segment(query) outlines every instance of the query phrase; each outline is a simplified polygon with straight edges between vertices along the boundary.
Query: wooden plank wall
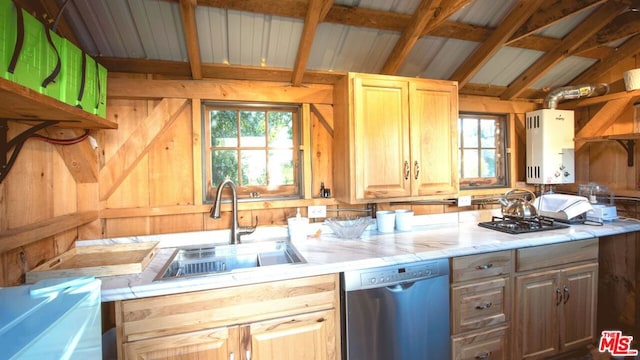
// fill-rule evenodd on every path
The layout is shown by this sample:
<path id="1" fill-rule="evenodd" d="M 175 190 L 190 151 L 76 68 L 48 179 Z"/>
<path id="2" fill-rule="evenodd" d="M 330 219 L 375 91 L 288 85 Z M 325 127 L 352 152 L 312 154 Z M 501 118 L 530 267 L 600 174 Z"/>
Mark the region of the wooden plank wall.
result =
<path id="1" fill-rule="evenodd" d="M 0 286 L 22 284 L 24 272 L 74 247 L 74 240 L 229 228 L 231 220 L 229 212 L 223 212 L 223 220 L 211 220 L 208 215 L 211 205 L 201 203 L 200 99 L 297 102 L 303 104 L 306 160 L 305 165 L 305 198 L 301 200 L 245 203 L 241 205 L 240 223 L 247 226 L 257 215 L 260 225 L 282 225 L 300 207 L 304 216 L 307 205 L 325 204 L 334 209 L 340 206 L 332 199 L 321 199 L 318 195 L 320 182 L 332 188 L 332 171 L 331 167 L 333 124 L 331 86 L 323 85 L 294 88 L 286 84 L 233 81 L 183 81 L 152 78 L 146 75 L 110 74 L 107 118 L 119 124 L 118 130 L 101 130 L 90 133 L 97 145 L 94 150 L 88 141 L 63 148 L 34 140 L 27 141 L 12 170 L 0 187 Z M 508 113 L 513 131 L 510 139 L 515 181 L 524 179 L 520 168 L 524 169 L 524 113 L 537 107 L 536 103 L 499 101 L 494 98 L 460 96 L 460 110 Z M 455 205 L 404 205 L 420 214 L 460 211 Z M 76 164 L 72 155 L 88 153 L 95 157 L 94 162 Z M 26 129 L 27 125 L 11 122 L 10 138 Z M 81 166 L 86 174 L 97 173 L 97 180 L 86 180 L 92 176 L 77 176 L 75 166 Z M 392 208 L 391 204 L 380 204 L 379 208 Z M 54 225 L 41 226 L 48 221 Z M 77 221 L 75 225 L 62 222 Z"/>

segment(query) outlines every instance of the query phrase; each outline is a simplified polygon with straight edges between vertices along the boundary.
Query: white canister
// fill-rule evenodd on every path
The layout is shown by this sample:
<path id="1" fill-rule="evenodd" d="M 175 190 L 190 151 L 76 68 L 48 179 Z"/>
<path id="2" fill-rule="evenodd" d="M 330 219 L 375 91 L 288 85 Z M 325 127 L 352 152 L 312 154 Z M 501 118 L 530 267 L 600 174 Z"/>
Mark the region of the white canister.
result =
<path id="1" fill-rule="evenodd" d="M 385 233 L 390 233 L 394 232 L 395 222 L 395 212 L 391 211 L 382 210 L 376 212 L 376 220 L 378 232 Z"/>
<path id="2" fill-rule="evenodd" d="M 395 211 L 395 223 L 397 231 L 412 231 L 414 211 L 405 209 L 399 209 Z"/>

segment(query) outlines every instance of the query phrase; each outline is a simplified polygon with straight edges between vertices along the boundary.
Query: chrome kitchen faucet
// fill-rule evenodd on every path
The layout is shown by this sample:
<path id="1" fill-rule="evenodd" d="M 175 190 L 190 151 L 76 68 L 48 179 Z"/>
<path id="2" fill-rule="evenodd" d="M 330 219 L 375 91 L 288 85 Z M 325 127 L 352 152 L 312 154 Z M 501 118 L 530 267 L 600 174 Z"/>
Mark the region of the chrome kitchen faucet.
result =
<path id="1" fill-rule="evenodd" d="M 220 219 L 220 212 L 222 193 L 224 187 L 228 185 L 232 193 L 232 224 L 229 244 L 241 244 L 241 236 L 250 234 L 254 232 L 257 226 L 243 227 L 238 226 L 237 199 L 237 194 L 236 185 L 230 179 L 226 179 L 220 183 L 217 188 L 215 201 L 210 213 L 210 217 L 214 219 Z"/>

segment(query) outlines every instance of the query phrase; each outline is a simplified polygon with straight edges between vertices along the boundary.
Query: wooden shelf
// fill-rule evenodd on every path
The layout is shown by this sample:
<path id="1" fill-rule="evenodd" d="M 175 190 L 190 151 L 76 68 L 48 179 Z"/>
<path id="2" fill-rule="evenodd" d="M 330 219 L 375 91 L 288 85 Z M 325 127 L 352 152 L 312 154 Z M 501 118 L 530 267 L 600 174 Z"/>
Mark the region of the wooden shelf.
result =
<path id="1" fill-rule="evenodd" d="M 599 141 L 620 140 L 631 140 L 640 139 L 640 133 L 629 133 L 627 134 L 621 134 L 609 135 L 589 137 L 579 138 L 575 138 L 574 141 L 595 142 Z"/>
<path id="2" fill-rule="evenodd" d="M 612 140 L 617 142 L 624 148 L 627 153 L 627 163 L 630 168 L 634 165 L 634 157 L 635 145 L 636 139 L 640 139 L 640 133 L 629 133 L 627 134 L 621 134 L 598 136 L 595 137 L 577 138 L 574 139 L 575 142 L 581 141 L 586 142 L 593 142 L 610 141 Z"/>
<path id="3" fill-rule="evenodd" d="M 83 225 L 98 219 L 98 211 L 85 211 L 59 216 L 35 223 L 0 232 L 0 254 L 21 246 L 27 245 L 31 243 Z"/>
<path id="4" fill-rule="evenodd" d="M 56 126 L 71 128 L 98 129 L 117 129 L 118 124 L 62 102 L 6 79 L 0 77 L 0 102 L 3 106 L 0 107 L 0 119 L 13 120 L 48 121 L 56 121 L 61 122 Z"/>

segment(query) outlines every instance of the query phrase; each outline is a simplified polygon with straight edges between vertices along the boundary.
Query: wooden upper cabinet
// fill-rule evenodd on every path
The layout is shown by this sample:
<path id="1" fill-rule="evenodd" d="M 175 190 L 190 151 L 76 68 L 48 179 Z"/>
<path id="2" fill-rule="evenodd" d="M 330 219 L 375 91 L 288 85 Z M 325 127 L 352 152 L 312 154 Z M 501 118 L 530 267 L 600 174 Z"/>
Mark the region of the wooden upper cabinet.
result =
<path id="1" fill-rule="evenodd" d="M 452 82 L 420 81 L 411 81 L 410 86 L 410 100 L 411 106 L 410 119 L 412 151 L 412 175 L 415 179 L 412 183 L 412 195 L 423 196 L 437 194 L 455 194 L 458 190 L 458 154 L 457 147 L 458 95 L 457 84 Z"/>
<path id="2" fill-rule="evenodd" d="M 338 200 L 349 203 L 363 203 L 393 200 L 413 200 L 434 195 L 453 194 L 457 192 L 457 121 L 458 105 L 457 84 L 451 81 L 423 80 L 391 76 L 349 73 L 334 86 L 334 194 Z"/>
<path id="3" fill-rule="evenodd" d="M 354 135 L 355 155 L 351 164 L 355 167 L 356 195 L 357 199 L 396 197 L 409 196 L 411 191 L 408 180 L 404 178 L 403 161 L 408 166 L 410 155 L 408 138 L 409 134 L 408 82 L 383 80 L 373 78 L 354 78 Z"/>

